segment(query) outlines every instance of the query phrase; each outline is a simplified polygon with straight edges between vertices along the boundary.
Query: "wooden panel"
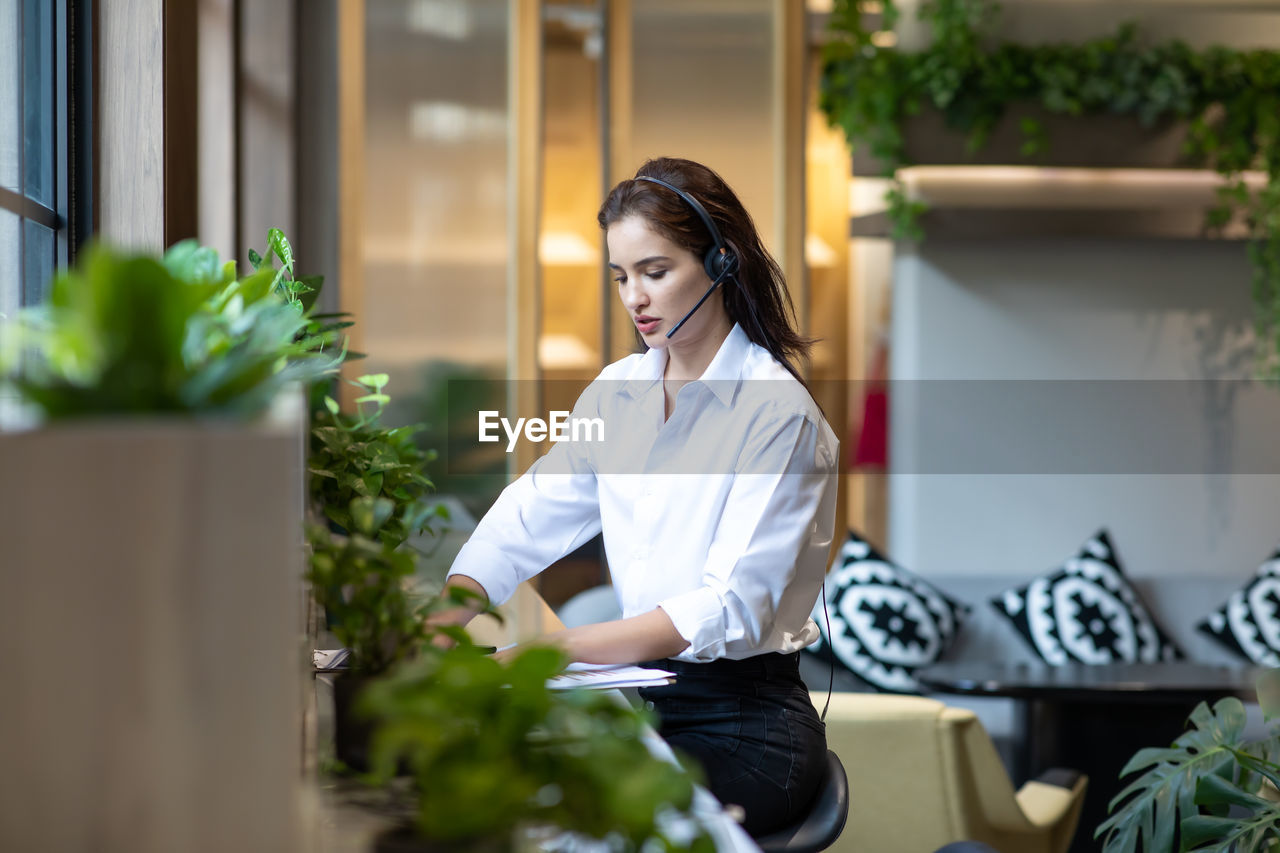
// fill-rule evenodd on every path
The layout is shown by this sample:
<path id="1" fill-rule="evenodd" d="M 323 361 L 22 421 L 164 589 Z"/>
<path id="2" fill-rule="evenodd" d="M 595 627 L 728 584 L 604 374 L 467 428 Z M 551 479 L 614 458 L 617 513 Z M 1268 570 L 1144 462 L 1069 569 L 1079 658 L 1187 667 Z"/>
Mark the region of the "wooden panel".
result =
<path id="1" fill-rule="evenodd" d="M 806 68 L 805 55 L 805 11 L 803 3 L 792 0 L 774 0 L 772 15 L 773 99 L 772 109 L 775 188 L 774 229 L 777 251 L 796 310 L 801 334 L 809 332 L 809 304 L 804 247 L 806 227 L 805 191 Z"/>
<path id="2" fill-rule="evenodd" d="M 509 260 L 507 274 L 507 375 L 511 381 L 507 407 L 519 417 L 538 417 L 540 410 L 537 349 L 540 262 L 538 252 L 541 171 L 542 29 L 540 0 L 509 0 L 508 111 L 508 232 Z M 538 456 L 537 447 L 523 441 L 516 448 L 516 471 L 524 471 Z"/>
<path id="3" fill-rule="evenodd" d="M 94 5 L 97 12 L 97 82 L 98 102 L 94 112 L 97 125 L 97 158 L 95 166 L 98 232 L 102 239 L 119 246 L 153 251 L 164 247 L 164 128 L 163 52 L 164 0 L 115 0 Z"/>
<path id="4" fill-rule="evenodd" d="M 634 56 L 632 39 L 633 11 L 632 0 L 609 0 L 606 22 L 607 100 L 609 113 L 606 144 L 608 164 L 606 192 L 622 180 L 632 177 L 636 165 L 630 144 L 633 110 L 633 68 Z M 616 289 L 610 285 L 605 291 L 605 305 L 608 322 L 608 346 L 604 348 L 605 361 L 611 363 L 637 350 L 636 329 L 628 313 L 617 297 Z"/>
<path id="5" fill-rule="evenodd" d="M 365 94 L 365 0 L 338 0 L 338 87 L 337 91 L 338 127 L 337 169 L 338 177 L 338 281 L 340 310 L 351 313 L 357 322 L 347 330 L 351 350 L 363 351 L 364 284 L 363 273 Z M 357 389 L 347 383 L 341 383 L 340 390 L 343 406 L 353 411 Z M 349 379 L 364 373 L 359 362 L 343 366 L 343 375 Z"/>

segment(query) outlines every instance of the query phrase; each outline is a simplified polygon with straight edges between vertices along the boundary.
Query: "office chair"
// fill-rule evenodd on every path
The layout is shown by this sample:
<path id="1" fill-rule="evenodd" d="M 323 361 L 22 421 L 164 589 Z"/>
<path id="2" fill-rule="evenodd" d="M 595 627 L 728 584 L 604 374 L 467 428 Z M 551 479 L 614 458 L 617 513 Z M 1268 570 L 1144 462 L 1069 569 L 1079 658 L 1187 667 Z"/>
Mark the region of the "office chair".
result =
<path id="1" fill-rule="evenodd" d="M 755 840 L 764 853 L 817 853 L 831 846 L 840 835 L 845 825 L 849 812 L 849 790 L 846 772 L 837 754 L 827 750 L 826 775 L 808 812 L 801 820 L 791 826 Z"/>
<path id="2" fill-rule="evenodd" d="M 972 711 L 948 706 L 930 698 L 883 694 L 835 693 L 826 718 L 828 746 L 848 761 L 852 798 L 846 834 L 835 850 L 931 853 L 949 843 L 965 840 L 985 843 L 1004 853 L 1065 853 L 1075 834 L 1088 777 L 1071 770 L 1050 770 L 1015 792 L 1002 762 L 985 729 Z"/>

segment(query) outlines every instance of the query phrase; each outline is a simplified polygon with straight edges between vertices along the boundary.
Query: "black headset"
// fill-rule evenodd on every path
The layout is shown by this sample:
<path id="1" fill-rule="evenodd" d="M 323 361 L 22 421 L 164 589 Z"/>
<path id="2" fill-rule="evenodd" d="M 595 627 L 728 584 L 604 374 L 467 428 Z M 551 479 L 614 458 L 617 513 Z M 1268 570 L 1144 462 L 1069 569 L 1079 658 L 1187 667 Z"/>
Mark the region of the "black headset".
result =
<path id="1" fill-rule="evenodd" d="M 648 176 L 638 176 L 633 180 L 650 182 L 664 187 L 674 192 L 690 206 L 706 226 L 713 241 L 713 245 L 704 257 L 704 267 L 712 282 L 711 286 L 697 303 L 665 336 L 669 339 L 706 300 L 718 285 L 724 280 L 735 277 L 739 267 L 739 260 L 733 249 L 727 245 L 711 217 L 705 209 L 693 196 L 681 189 L 663 180 Z"/>
<path id="2" fill-rule="evenodd" d="M 674 192 L 687 203 L 704 223 L 714 243 L 704 258 L 704 268 L 713 282 L 717 283 L 735 275 L 738 269 L 739 263 L 736 253 L 726 244 L 713 220 L 704 207 L 689 193 L 661 179 L 648 176 L 638 176 L 635 180 L 646 181 L 662 186 Z"/>

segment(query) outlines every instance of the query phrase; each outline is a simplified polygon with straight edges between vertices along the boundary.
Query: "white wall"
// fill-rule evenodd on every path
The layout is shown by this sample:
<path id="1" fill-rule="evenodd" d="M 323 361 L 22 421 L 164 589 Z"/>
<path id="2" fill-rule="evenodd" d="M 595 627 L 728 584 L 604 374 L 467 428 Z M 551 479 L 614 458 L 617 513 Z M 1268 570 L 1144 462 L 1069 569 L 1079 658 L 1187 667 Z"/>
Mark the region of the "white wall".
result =
<path id="1" fill-rule="evenodd" d="M 928 239 L 918 247 L 899 246 L 894 265 L 889 548 L 899 563 L 930 576 L 1003 575 L 1022 580 L 1055 566 L 1101 526 L 1107 526 L 1127 571 L 1134 577 L 1209 576 L 1237 583 L 1250 575 L 1280 540 L 1280 466 L 1269 446 L 1278 394 L 1244 391 L 1232 402 L 1215 397 L 1251 374 L 1249 268 L 1243 245 L 1225 242 L 1047 238 L 964 242 Z M 1191 399 L 1155 409 L 1170 388 L 1192 389 Z M 912 382 L 902 380 L 1033 380 L 1005 385 Z M 1063 450 L 1080 434 L 1087 438 L 1076 450 Z M 1158 383 L 1153 380 L 1209 380 L 1213 383 Z M 1058 415 L 1071 424 L 1055 436 Z M 1047 380 L 1128 380 L 1055 383 Z"/>

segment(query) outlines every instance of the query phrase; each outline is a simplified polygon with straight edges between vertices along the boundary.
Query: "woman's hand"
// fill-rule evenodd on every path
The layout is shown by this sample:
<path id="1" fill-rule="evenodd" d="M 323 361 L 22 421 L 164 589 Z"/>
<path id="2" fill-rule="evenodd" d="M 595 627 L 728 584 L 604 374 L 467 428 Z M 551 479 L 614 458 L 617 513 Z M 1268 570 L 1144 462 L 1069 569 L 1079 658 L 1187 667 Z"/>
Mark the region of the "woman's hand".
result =
<path id="1" fill-rule="evenodd" d="M 442 597 L 450 595 L 450 589 L 460 589 L 469 593 L 468 603 L 432 614 L 427 620 L 428 626 L 437 627 L 457 626 L 465 627 L 474 617 L 488 606 L 489 599 L 485 590 L 476 580 L 464 575 L 453 575 L 448 579 L 442 592 Z M 432 644 L 440 648 L 448 649 L 455 645 L 455 640 L 446 634 L 438 633 L 432 639 Z"/>
<path id="2" fill-rule="evenodd" d="M 628 664 L 670 657 L 685 650 L 689 644 L 676 630 L 671 620 L 660 607 L 634 617 L 572 628 L 539 637 L 529 644 L 548 645 L 562 649 L 572 661 L 599 664 Z M 499 653 L 499 660 L 504 661 L 518 651 L 518 646 Z"/>

